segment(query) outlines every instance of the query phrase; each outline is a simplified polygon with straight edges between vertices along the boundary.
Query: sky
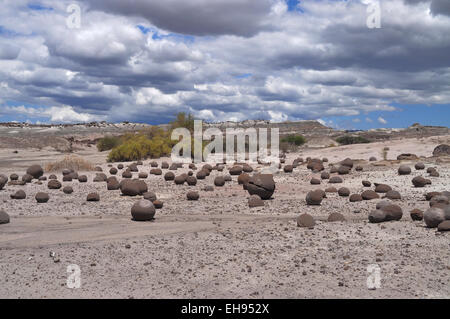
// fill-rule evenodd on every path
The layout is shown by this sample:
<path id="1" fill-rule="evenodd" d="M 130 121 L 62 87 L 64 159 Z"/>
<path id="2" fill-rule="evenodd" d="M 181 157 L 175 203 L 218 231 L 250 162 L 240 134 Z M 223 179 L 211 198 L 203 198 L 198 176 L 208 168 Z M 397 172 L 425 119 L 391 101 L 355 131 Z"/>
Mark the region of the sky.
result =
<path id="1" fill-rule="evenodd" d="M 168 0 L 162 1 L 134 0 L 132 5 L 122 0 L 39 0 L 1 0 L 0 23 L 0 122 L 13 121 L 35 123 L 73 123 L 97 121 L 120 122 L 125 121 L 155 124 L 167 123 L 179 112 L 191 113 L 197 118 L 212 122 L 260 119 L 274 121 L 317 120 L 328 126 L 343 129 L 368 129 L 386 127 L 406 127 L 416 123 L 449 126 L 450 118 L 450 0 Z M 367 21 L 377 7 L 379 2 L 380 28 L 369 28 Z"/>

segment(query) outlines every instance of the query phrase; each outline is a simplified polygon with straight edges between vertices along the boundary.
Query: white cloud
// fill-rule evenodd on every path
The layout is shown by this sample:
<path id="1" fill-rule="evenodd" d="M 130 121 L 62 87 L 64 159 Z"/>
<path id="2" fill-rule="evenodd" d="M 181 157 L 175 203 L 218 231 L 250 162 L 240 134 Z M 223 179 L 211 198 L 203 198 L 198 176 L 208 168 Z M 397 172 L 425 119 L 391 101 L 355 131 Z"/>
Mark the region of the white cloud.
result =
<path id="1" fill-rule="evenodd" d="M 377 121 L 381 124 L 387 124 L 388 123 L 385 119 L 380 116 L 381 117 L 378 117 Z"/>

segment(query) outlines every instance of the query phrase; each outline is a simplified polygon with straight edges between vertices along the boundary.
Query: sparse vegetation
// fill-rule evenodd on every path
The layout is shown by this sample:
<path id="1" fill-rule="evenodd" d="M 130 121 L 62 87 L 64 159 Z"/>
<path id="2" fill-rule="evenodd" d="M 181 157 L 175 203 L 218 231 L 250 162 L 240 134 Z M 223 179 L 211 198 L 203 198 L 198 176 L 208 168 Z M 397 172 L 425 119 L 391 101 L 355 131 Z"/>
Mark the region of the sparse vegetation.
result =
<path id="1" fill-rule="evenodd" d="M 116 143 L 116 145 L 111 148 L 111 151 L 108 156 L 108 161 L 112 162 L 125 161 L 131 161 L 140 160 L 148 158 L 159 158 L 165 156 L 170 156 L 173 146 L 179 141 L 171 140 L 171 135 L 173 130 L 181 127 L 186 128 L 192 132 L 194 129 L 194 119 L 191 114 L 179 113 L 174 121 L 170 124 L 170 130 L 165 130 L 159 127 L 151 127 L 135 134 L 131 133 L 126 134 L 120 137 L 105 137 L 97 146 L 100 151 L 99 144 L 104 149 Z"/>
<path id="2" fill-rule="evenodd" d="M 369 140 L 365 138 L 360 136 L 356 136 L 346 135 L 347 136 L 343 136 L 336 139 L 337 142 L 342 145 L 361 144 L 370 143 L 370 141 Z"/>
<path id="3" fill-rule="evenodd" d="M 61 171 L 65 169 L 70 169 L 76 171 L 93 171 L 95 167 L 92 163 L 78 156 L 73 155 L 69 155 L 64 157 L 64 159 L 52 163 L 48 163 L 45 167 L 45 172 L 54 172 Z"/>
<path id="4" fill-rule="evenodd" d="M 100 139 L 97 143 L 97 149 L 101 152 L 107 151 L 113 149 L 113 148 L 118 146 L 122 143 L 122 139 L 120 137 L 116 136 L 105 136 L 104 138 Z"/>
<path id="5" fill-rule="evenodd" d="M 285 137 L 284 136 L 281 140 L 281 143 L 286 143 L 297 146 L 300 146 L 306 143 L 306 140 L 304 136 L 300 135 L 290 135 Z"/>

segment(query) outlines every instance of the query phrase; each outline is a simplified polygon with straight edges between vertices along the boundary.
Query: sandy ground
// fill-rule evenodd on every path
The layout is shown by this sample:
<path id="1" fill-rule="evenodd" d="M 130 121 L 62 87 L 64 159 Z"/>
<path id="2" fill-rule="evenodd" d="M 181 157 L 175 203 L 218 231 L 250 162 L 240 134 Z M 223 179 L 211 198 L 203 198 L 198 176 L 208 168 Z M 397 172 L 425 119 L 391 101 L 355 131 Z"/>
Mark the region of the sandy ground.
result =
<path id="1" fill-rule="evenodd" d="M 149 176 L 146 183 L 164 203 L 164 208 L 158 211 L 154 222 L 138 223 L 130 219 L 130 208 L 139 198 L 122 197 L 119 191 L 107 191 L 105 183 L 91 183 L 94 173 L 88 172 L 89 184 L 63 183 L 74 187 L 74 194 L 68 195 L 35 183 L 24 186 L 8 186 L 0 192 L 0 205 L 11 217 L 11 223 L 0 227 L 0 298 L 293 298 L 450 298 L 450 234 L 425 228 L 423 222 L 413 222 L 408 213 L 414 208 L 426 209 L 428 205 L 423 196 L 425 192 L 450 190 L 450 159 L 429 158 L 435 146 L 450 141 L 448 137 L 414 139 L 321 149 L 310 149 L 288 155 L 287 164 L 298 156 L 327 157 L 333 163 L 348 157 L 361 160 L 364 170 L 344 177 L 344 183 L 333 186 L 350 188 L 352 193 L 362 192 L 362 180 L 387 183 L 402 194 L 402 200 L 394 201 L 403 208 L 404 214 L 402 221 L 379 224 L 369 224 L 366 217 L 379 200 L 352 204 L 335 194 L 328 194 L 320 207 L 308 207 L 303 199 L 309 190 L 329 187 L 327 181 L 314 187 L 308 183 L 313 174 L 302 165 L 291 174 L 280 173 L 274 176 L 278 187 L 272 200 L 266 201 L 265 207 L 248 209 L 248 195 L 235 180 L 211 192 L 201 191 L 204 186 L 213 184 L 214 177 L 222 173 L 215 171 L 195 187 L 177 186 L 159 176 Z M 412 187 L 411 180 L 416 175 L 427 176 L 426 172 L 413 170 L 410 176 L 398 176 L 397 169 L 401 163 L 394 161 L 367 162 L 370 155 L 382 160 L 381 149 L 389 146 L 388 159 L 395 159 L 401 153 L 416 153 L 426 165 L 437 167 L 441 177 L 431 177 L 432 184 L 420 190 Z M 0 154 L 0 173 L 21 175 L 31 163 L 43 164 L 62 158 L 60 153 L 48 151 L 21 150 L 15 155 L 11 149 L 1 149 Z M 68 276 L 67 266 L 75 264 L 81 268 L 81 289 L 69 289 L 66 284 Z M 97 153 L 94 148 L 77 153 L 108 171 L 105 153 Z M 381 288 L 368 290 L 368 265 L 380 266 Z M 296 219 L 300 213 L 310 213 L 318 222 L 314 229 L 297 228 Z M 347 222 L 329 223 L 326 219 L 331 212 L 340 212 L 347 218 Z M 50 202 L 37 205 L 33 196 L 39 191 L 49 192 Z M 24 189 L 28 195 L 26 200 L 12 200 L 9 195 L 19 189 Z M 200 191 L 199 202 L 189 202 L 184 198 L 189 190 Z M 86 203 L 86 195 L 92 191 L 100 192 L 101 202 Z M 139 170 L 149 172 L 150 168 L 147 160 Z M 176 174 L 189 171 L 183 167 Z M 404 160 L 403 164 L 415 164 Z"/>

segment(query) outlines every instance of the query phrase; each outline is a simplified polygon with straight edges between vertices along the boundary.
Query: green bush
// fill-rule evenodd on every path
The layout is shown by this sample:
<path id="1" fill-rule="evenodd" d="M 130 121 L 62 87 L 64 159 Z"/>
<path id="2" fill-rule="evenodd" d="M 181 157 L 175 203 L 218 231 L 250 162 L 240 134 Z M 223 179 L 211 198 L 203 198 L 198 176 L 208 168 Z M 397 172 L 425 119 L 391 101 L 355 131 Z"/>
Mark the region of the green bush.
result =
<path id="1" fill-rule="evenodd" d="M 339 144 L 343 145 L 358 144 L 362 144 L 369 143 L 371 142 L 367 139 L 363 137 L 359 136 L 353 136 L 348 135 L 337 138 L 336 140 Z"/>
<path id="2" fill-rule="evenodd" d="M 306 143 L 306 140 L 304 136 L 300 135 L 290 135 L 286 137 L 284 137 L 281 139 L 281 143 L 286 143 L 297 146 L 300 146 Z"/>
<path id="3" fill-rule="evenodd" d="M 120 145 L 122 142 L 121 138 L 116 136 L 105 136 L 104 138 L 100 139 L 97 143 L 97 150 L 101 152 L 110 150 Z"/>

